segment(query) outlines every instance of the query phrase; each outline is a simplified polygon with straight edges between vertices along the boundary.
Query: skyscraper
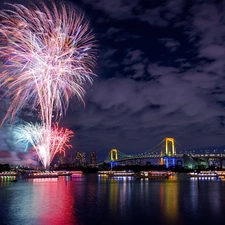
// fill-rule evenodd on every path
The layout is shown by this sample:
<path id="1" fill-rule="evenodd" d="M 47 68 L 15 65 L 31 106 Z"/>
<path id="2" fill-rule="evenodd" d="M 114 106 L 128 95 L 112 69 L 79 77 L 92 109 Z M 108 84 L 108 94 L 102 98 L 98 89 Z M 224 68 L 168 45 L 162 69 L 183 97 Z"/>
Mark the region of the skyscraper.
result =
<path id="1" fill-rule="evenodd" d="M 77 151 L 75 151 L 74 154 L 74 162 L 76 166 L 85 166 L 86 164 L 86 156 L 85 152 Z"/>
<path id="2" fill-rule="evenodd" d="M 90 163 L 91 165 L 95 165 L 97 162 L 97 153 L 93 151 L 92 152 L 91 151 L 89 155 L 90 157 Z"/>

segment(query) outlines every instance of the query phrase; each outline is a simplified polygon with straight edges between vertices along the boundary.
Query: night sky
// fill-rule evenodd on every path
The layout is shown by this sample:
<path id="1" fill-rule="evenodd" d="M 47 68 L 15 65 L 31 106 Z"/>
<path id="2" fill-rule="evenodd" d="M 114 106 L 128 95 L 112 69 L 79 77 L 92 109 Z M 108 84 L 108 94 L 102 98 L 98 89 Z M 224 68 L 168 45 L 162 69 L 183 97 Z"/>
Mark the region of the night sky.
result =
<path id="1" fill-rule="evenodd" d="M 175 0 L 164 1 L 154 0 L 143 1 L 139 0 L 81 0 L 72 2 L 84 12 L 95 34 L 98 45 L 98 56 L 94 72 L 97 75 L 92 86 L 87 87 L 85 97 L 86 107 L 76 99 L 71 99 L 67 115 L 60 121 L 60 126 L 72 129 L 75 134 L 71 141 L 73 148 L 66 153 L 70 154 L 73 150 L 89 152 L 97 151 L 99 161 L 104 160 L 113 147 L 124 153 L 131 154 L 146 152 L 162 141 L 166 137 L 172 137 L 186 149 L 217 147 L 225 144 L 225 95 L 224 91 L 225 73 L 225 1 Z M 0 130 L 0 162 L 6 162 L 11 157 L 19 163 L 28 158 L 23 153 L 22 147 L 15 144 L 11 134 L 13 129 L 6 124 Z M 28 114 L 27 109 L 17 117 L 17 121 L 23 116 Z M 1 104 L 1 112 L 5 111 L 4 104 Z"/>

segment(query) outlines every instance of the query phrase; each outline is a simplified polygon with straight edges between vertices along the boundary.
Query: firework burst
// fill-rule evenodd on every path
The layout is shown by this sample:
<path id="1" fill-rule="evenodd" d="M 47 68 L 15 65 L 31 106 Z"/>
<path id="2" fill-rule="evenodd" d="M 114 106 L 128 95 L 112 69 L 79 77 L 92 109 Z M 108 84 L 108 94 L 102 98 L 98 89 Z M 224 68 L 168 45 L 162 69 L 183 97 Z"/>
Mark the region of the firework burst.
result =
<path id="1" fill-rule="evenodd" d="M 37 123 L 35 124 L 29 123 L 25 123 L 23 124 L 18 126 L 15 130 L 15 136 L 17 140 L 25 146 L 25 150 L 30 149 L 28 148 L 35 149 L 37 154 L 45 169 L 49 167 L 54 157 L 57 153 L 62 153 L 65 155 L 66 148 L 67 149 L 72 147 L 69 143 L 70 138 L 73 137 L 73 133 L 71 130 L 58 127 L 58 123 L 54 124 L 51 130 L 48 129 L 48 127 L 42 125 Z"/>
<path id="2" fill-rule="evenodd" d="M 11 117 L 11 123 L 15 115 L 18 110 L 29 104 L 31 110 L 38 110 L 40 113 L 40 118 L 50 131 L 53 113 L 56 120 L 65 115 L 68 108 L 70 98 L 75 95 L 84 103 L 83 98 L 85 94 L 84 87 L 86 83 L 92 84 L 94 75 L 93 70 L 96 58 L 96 46 L 92 32 L 89 27 L 89 22 L 84 19 L 84 15 L 72 7 L 68 7 L 62 2 L 59 7 L 51 1 L 49 6 L 42 2 L 38 5 L 33 5 L 29 8 L 19 4 L 7 4 L 9 9 L 0 10 L 0 60 L 4 63 L 1 65 L 0 78 L 0 88 L 4 88 L 6 91 L 5 95 L 11 99 L 11 104 L 2 123 L 3 124 L 6 118 Z"/>

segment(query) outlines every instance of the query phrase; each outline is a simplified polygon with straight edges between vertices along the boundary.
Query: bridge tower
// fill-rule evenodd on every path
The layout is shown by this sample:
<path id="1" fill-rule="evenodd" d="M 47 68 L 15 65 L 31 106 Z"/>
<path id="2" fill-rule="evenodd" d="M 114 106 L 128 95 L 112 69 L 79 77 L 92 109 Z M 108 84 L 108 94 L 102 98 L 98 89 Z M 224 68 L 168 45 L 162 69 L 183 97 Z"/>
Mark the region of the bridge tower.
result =
<path id="1" fill-rule="evenodd" d="M 165 154 L 166 156 L 164 158 L 167 169 L 169 166 L 169 159 L 172 160 L 172 164 L 174 167 L 175 163 L 175 158 L 173 157 L 172 156 L 176 154 L 175 143 L 174 138 L 167 138 L 169 137 L 165 138 L 166 146 Z"/>
<path id="2" fill-rule="evenodd" d="M 165 154 L 168 155 L 172 155 L 176 154 L 175 146 L 174 142 L 174 138 L 167 138 L 165 139 L 166 143 L 166 150 Z M 169 148 L 169 144 L 171 143 L 171 148 Z"/>
<path id="3" fill-rule="evenodd" d="M 110 157 L 111 163 L 110 161 L 111 169 L 112 169 L 114 164 L 117 164 L 117 162 L 114 162 L 118 160 L 118 150 L 116 149 L 111 149 L 110 153 Z"/>

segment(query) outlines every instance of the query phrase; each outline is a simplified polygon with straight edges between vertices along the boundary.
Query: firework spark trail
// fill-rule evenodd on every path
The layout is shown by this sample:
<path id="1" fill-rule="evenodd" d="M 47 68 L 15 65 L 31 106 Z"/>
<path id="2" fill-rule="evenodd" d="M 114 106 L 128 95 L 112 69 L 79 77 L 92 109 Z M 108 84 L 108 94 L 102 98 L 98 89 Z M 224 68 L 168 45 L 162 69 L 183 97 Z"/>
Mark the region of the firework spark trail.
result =
<path id="1" fill-rule="evenodd" d="M 51 130 L 47 130 L 49 129 L 47 127 L 37 123 L 36 124 L 28 123 L 24 123 L 26 124 L 19 125 L 15 130 L 15 136 L 18 141 L 19 142 L 23 143 L 26 148 L 31 144 L 33 149 L 35 149 L 38 156 L 41 161 L 44 168 L 49 168 L 50 164 L 57 153 L 64 153 L 64 156 L 67 148 L 73 147 L 69 144 L 68 144 L 71 137 L 73 137 L 73 132 L 70 130 L 58 127 L 58 123 L 54 124 Z"/>
<path id="2" fill-rule="evenodd" d="M 11 100 L 11 104 L 2 123 L 10 116 L 12 121 L 17 111 L 29 103 L 31 110 L 39 109 L 42 122 L 50 129 L 52 120 L 53 112 L 56 120 L 66 114 L 70 98 L 75 95 L 84 103 L 83 98 L 85 94 L 84 84 L 93 82 L 92 76 L 95 75 L 92 71 L 95 64 L 96 47 L 93 34 L 89 28 L 89 22 L 84 19 L 84 15 L 72 7 L 68 8 L 65 4 L 61 3 L 60 8 L 52 1 L 49 7 L 43 3 L 28 8 L 20 4 L 6 4 L 12 9 L 5 9 L 0 11 L 0 42 L 5 43 L 0 45 L 0 58 L 3 62 L 0 74 L 0 88 L 6 88 L 6 94 Z"/>

